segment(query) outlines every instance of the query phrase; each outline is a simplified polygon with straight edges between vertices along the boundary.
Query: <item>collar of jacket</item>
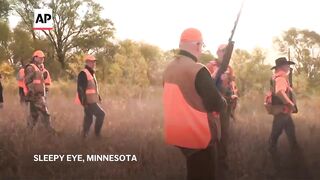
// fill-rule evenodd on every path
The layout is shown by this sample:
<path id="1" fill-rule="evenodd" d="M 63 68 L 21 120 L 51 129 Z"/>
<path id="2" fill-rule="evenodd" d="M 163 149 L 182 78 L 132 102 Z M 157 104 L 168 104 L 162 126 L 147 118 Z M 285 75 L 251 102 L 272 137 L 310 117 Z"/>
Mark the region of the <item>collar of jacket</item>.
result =
<path id="1" fill-rule="evenodd" d="M 93 69 L 86 65 L 85 68 L 93 75 L 95 73 Z"/>
<path id="2" fill-rule="evenodd" d="M 194 62 L 197 62 L 198 60 L 195 56 L 187 51 L 183 50 L 179 50 L 179 53 L 177 54 L 191 58 Z"/>

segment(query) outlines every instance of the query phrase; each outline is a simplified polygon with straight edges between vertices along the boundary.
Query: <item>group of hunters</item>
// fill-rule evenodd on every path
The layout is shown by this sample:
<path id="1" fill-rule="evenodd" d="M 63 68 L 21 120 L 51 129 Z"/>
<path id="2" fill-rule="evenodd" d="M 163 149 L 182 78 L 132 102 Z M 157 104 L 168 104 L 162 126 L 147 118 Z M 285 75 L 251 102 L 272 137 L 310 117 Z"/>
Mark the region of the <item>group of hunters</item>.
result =
<path id="1" fill-rule="evenodd" d="M 27 119 L 27 128 L 33 129 L 39 119 L 40 119 L 49 132 L 56 133 L 55 129 L 51 125 L 50 115 L 47 104 L 47 96 L 51 83 L 52 83 L 50 73 L 44 66 L 45 54 L 40 50 L 36 50 L 33 54 L 30 62 L 26 65 L 20 68 L 17 77 L 19 90 L 20 102 L 22 104 L 29 105 L 30 111 L 30 115 Z M 96 117 L 95 124 L 95 135 L 100 138 L 101 130 L 105 116 L 105 112 L 99 104 L 101 102 L 101 98 L 99 94 L 97 80 L 95 75 L 96 61 L 95 57 L 91 55 L 84 55 L 85 66 L 78 76 L 77 94 L 75 99 L 75 103 L 83 106 L 84 110 L 84 118 L 82 136 L 87 137 L 91 125 L 93 121 L 94 116 Z"/>
<path id="2" fill-rule="evenodd" d="M 233 113 L 236 107 L 238 98 L 238 93 L 235 81 L 235 75 L 232 68 L 228 66 L 221 76 L 218 76 L 220 84 L 219 86 L 215 81 L 219 68 L 223 65 L 224 56 L 227 51 L 228 45 L 219 45 L 217 52 L 217 58 L 205 65 L 198 62 L 204 44 L 201 32 L 194 28 L 190 28 L 183 31 L 180 38 L 179 51 L 177 56 L 169 64 L 166 68 L 163 75 L 163 87 L 164 130 L 166 143 L 178 147 L 186 158 L 187 166 L 187 179 L 229 179 L 228 174 L 228 165 L 227 161 L 229 125 L 230 118 L 235 118 Z M 269 145 L 269 151 L 275 161 L 278 154 L 277 147 L 277 141 L 283 130 L 287 135 L 291 150 L 296 153 L 299 148 L 295 134 L 295 129 L 291 114 L 297 112 L 297 107 L 294 99 L 292 86 L 289 81 L 290 67 L 295 62 L 289 61 L 284 57 L 281 57 L 275 60 L 275 66 L 270 69 L 275 71 L 270 81 L 270 90 L 266 95 L 264 105 L 268 113 L 274 116 Z"/>
<path id="3" fill-rule="evenodd" d="M 166 68 L 163 74 L 163 96 L 164 130 L 165 142 L 180 149 L 186 158 L 187 174 L 187 179 L 226 179 L 228 172 L 227 154 L 228 136 L 230 118 L 235 118 L 233 113 L 237 105 L 238 93 L 233 70 L 229 65 L 223 74 L 219 76 L 221 85 L 217 86 L 214 80 L 222 62 L 227 46 L 223 44 L 218 47 L 217 58 L 204 65 L 198 62 L 204 43 L 201 32 L 194 28 L 188 28 L 182 32 L 179 45 L 179 52 Z M 292 97 L 293 90 L 289 82 L 290 65 L 295 64 L 284 57 L 275 60 L 274 73 L 270 82 L 270 91 L 266 97 L 265 106 L 269 113 L 274 116 L 269 146 L 269 152 L 273 155 L 277 155 L 277 141 L 284 129 L 286 133 L 292 150 L 298 149 L 294 125 L 291 114 L 298 110 Z M 32 129 L 40 118 L 49 132 L 56 133 L 51 123 L 47 103 L 47 96 L 51 83 L 50 73 L 44 66 L 45 55 L 40 49 L 33 53 L 31 61 L 20 69 L 17 76 L 21 104 L 30 106 L 30 114 L 27 119 L 27 127 Z M 84 117 L 82 134 L 84 138 L 88 136 L 89 130 L 95 115 L 95 135 L 100 138 L 102 126 L 105 118 L 105 112 L 101 106 L 101 98 L 99 94 L 99 89 L 95 73 L 97 59 L 93 56 L 88 54 L 83 57 L 86 66 L 78 73 L 77 88 L 77 94 L 75 102 L 82 105 L 84 109 Z M 3 107 L 2 88 L 0 80 L 0 107 Z"/>

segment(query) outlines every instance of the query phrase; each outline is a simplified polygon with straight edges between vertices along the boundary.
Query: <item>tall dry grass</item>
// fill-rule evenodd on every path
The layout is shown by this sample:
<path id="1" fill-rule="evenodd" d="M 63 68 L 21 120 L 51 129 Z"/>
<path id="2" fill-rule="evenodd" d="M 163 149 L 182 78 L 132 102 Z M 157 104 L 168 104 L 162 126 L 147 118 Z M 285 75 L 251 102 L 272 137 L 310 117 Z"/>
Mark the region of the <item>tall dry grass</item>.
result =
<path id="1" fill-rule="evenodd" d="M 126 96 L 122 98 L 111 93 L 117 90 L 105 90 L 102 105 L 107 112 L 102 131 L 103 139 L 95 139 L 92 130 L 89 139 L 83 140 L 80 136 L 83 118 L 83 112 L 82 108 L 73 104 L 74 92 L 75 85 L 71 83 L 62 87 L 53 87 L 48 98 L 49 108 L 51 113 L 53 125 L 59 133 L 56 137 L 46 133 L 40 122 L 33 132 L 26 130 L 26 109 L 20 106 L 16 91 L 5 91 L 5 107 L 0 112 L 0 180 L 9 177 L 24 179 L 131 179 L 185 179 L 185 159 L 178 149 L 167 145 L 163 141 L 161 87 L 152 87 L 137 96 Z M 237 121 L 232 121 L 230 131 L 230 140 L 228 161 L 230 165 L 230 178 L 235 179 L 302 179 L 309 178 L 320 179 L 320 128 L 319 98 L 301 100 L 299 104 L 300 113 L 294 116 L 298 139 L 303 151 L 303 157 L 300 164 L 300 170 L 293 169 L 290 165 L 290 153 L 285 135 L 282 135 L 278 145 L 281 152 L 283 173 L 274 174 L 273 165 L 267 150 L 267 145 L 272 123 L 272 117 L 266 114 L 262 105 L 262 96 L 258 94 L 254 94 L 241 99 L 237 114 Z M 136 154 L 139 162 L 33 162 L 33 154 Z"/>

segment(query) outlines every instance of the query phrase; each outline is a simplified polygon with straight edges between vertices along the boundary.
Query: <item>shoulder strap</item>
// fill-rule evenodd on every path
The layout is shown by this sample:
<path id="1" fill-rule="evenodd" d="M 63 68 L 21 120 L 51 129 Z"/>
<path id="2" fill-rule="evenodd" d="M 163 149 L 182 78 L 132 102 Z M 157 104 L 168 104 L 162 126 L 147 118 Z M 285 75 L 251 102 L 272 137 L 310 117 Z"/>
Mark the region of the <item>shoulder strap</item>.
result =
<path id="1" fill-rule="evenodd" d="M 87 76 L 87 80 L 93 80 L 94 79 L 90 72 L 86 69 L 86 68 L 81 71 L 85 72 L 86 76 Z"/>
<path id="2" fill-rule="evenodd" d="M 32 66 L 35 70 L 36 71 L 40 71 L 39 67 L 32 63 L 31 63 L 26 66 Z"/>

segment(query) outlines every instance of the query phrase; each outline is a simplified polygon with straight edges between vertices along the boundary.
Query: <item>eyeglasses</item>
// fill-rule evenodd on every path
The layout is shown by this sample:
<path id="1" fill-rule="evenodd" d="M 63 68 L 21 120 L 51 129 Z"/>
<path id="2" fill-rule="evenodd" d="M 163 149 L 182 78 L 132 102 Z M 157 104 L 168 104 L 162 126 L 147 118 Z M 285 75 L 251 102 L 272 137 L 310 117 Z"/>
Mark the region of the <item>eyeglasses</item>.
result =
<path id="1" fill-rule="evenodd" d="M 203 49 L 204 48 L 206 47 L 206 46 L 204 42 L 198 42 L 197 45 L 201 45 Z"/>
<path id="2" fill-rule="evenodd" d="M 191 42 L 191 43 L 202 47 L 203 48 L 207 47 L 206 46 L 204 42 Z"/>

